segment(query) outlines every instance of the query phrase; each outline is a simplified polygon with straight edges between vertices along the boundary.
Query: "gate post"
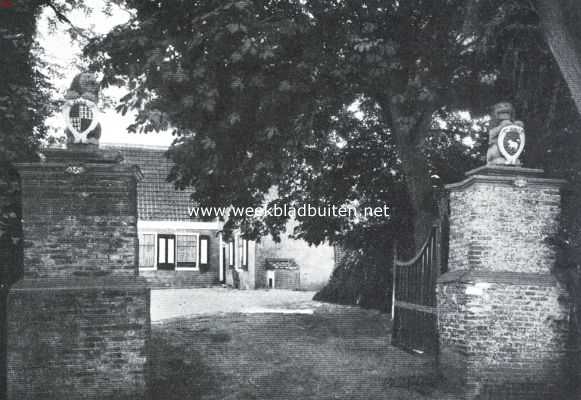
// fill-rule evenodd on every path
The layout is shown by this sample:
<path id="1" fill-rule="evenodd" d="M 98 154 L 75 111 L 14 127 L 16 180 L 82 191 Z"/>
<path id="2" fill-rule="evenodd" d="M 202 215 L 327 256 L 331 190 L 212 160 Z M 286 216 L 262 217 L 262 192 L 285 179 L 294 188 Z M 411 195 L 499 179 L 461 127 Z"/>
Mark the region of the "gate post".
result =
<path id="1" fill-rule="evenodd" d="M 47 150 L 45 161 L 17 164 L 22 187 L 22 221 L 24 241 L 24 277 L 9 289 L 7 304 L 7 395 L 9 400 L 69 399 L 74 400 L 105 399 L 109 400 L 142 399 L 146 397 L 146 347 L 150 337 L 149 291 L 144 280 L 137 276 L 137 213 L 136 184 L 139 174 L 134 168 L 123 164 L 117 154 L 99 150 L 93 135 L 90 144 L 69 142 L 67 149 Z M 77 105 L 77 131 L 89 123 L 85 120 L 94 116 L 89 109 L 83 110 Z M 91 83 L 90 75 L 80 80 Z"/>
<path id="2" fill-rule="evenodd" d="M 551 273 L 556 259 L 556 252 L 546 239 L 557 233 L 560 208 L 560 188 L 565 181 L 545 178 L 542 170 L 502 165 L 488 165 L 468 172 L 466 181 L 446 186 L 450 193 L 450 227 L 449 270 L 439 278 L 437 290 L 439 318 L 440 354 L 440 368 L 445 378 L 462 392 L 466 399 L 483 398 L 562 399 L 566 376 L 569 308 L 566 292 Z"/>

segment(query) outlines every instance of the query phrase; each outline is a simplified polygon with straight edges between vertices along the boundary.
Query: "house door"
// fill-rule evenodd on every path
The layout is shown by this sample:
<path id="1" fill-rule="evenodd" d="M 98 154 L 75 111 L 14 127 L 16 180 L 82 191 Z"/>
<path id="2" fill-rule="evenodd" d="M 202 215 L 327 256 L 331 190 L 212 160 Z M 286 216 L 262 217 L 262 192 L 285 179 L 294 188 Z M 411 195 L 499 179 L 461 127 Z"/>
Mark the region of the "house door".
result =
<path id="1" fill-rule="evenodd" d="M 175 270 L 175 235 L 158 235 L 158 247 L 157 268 L 160 270 Z"/>

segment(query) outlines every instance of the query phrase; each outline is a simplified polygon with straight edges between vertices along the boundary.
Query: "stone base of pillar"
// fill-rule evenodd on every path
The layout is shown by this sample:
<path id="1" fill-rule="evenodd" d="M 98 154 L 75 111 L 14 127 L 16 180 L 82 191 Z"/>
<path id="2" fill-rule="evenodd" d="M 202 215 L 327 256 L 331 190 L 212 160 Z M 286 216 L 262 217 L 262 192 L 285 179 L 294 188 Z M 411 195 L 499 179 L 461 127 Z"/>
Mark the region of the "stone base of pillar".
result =
<path id="1" fill-rule="evenodd" d="M 440 369 L 449 385 L 461 393 L 461 399 L 568 399 L 571 353 L 569 347 L 569 303 L 567 294 L 551 274 L 519 273 L 492 271 L 466 271 L 460 270 L 441 275 L 437 289 L 439 320 L 440 350 Z"/>
<path id="2" fill-rule="evenodd" d="M 146 371 L 147 347 L 150 335 L 150 292 L 143 279 L 130 277 L 100 279 L 50 280 L 22 280 L 12 287 L 8 295 L 7 392 L 9 400 L 90 399 L 124 400 L 129 399 L 144 399 L 146 395 Z"/>

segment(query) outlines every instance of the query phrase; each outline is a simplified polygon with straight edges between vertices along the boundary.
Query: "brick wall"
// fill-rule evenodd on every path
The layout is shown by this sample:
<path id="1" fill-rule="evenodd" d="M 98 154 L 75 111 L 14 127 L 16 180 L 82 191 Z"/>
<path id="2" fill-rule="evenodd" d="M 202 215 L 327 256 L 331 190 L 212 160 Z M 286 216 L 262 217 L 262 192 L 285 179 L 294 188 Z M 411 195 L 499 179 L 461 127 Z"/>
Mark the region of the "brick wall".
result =
<path id="1" fill-rule="evenodd" d="M 149 289 L 132 281 L 130 285 L 121 285 L 120 281 L 104 283 L 91 279 L 60 287 L 42 287 L 22 281 L 11 290 L 8 302 L 9 321 L 8 354 L 8 398 L 21 400 L 34 399 L 123 399 L 144 398 L 146 385 L 145 379 L 146 347 L 149 335 Z"/>
<path id="2" fill-rule="evenodd" d="M 65 277 L 70 275 L 83 276 L 101 276 L 111 274 L 136 275 L 137 242 L 135 172 L 114 162 L 104 162 L 92 155 L 79 155 L 80 161 L 60 159 L 61 151 L 54 154 L 49 163 L 19 164 L 19 172 L 21 176 L 25 278 Z M 75 174 L 71 167 L 82 167 L 82 172 Z"/>
<path id="3" fill-rule="evenodd" d="M 17 165 L 22 183 L 22 222 L 24 238 L 24 278 L 11 287 L 8 294 L 7 341 L 8 372 L 7 377 L 8 400 L 65 399 L 90 399 L 121 400 L 145 397 L 147 344 L 150 333 L 149 306 L 150 292 L 144 279 L 137 276 L 138 243 L 137 238 L 136 180 L 139 176 L 133 168 L 120 164 L 116 155 L 81 146 L 76 150 L 48 151 L 46 162 Z"/>
<path id="4" fill-rule="evenodd" d="M 529 187 L 522 188 L 501 184 L 492 185 L 485 182 L 477 182 L 464 190 L 450 192 L 451 213 L 450 218 L 450 235 L 449 266 L 450 270 L 468 269 L 505 270 L 528 272 L 546 272 L 555 262 L 555 250 L 543 243 L 544 239 L 556 233 L 558 226 L 558 220 L 560 197 L 558 187 L 539 187 L 532 191 Z"/>
<path id="5" fill-rule="evenodd" d="M 439 278 L 437 288 L 440 359 L 441 371 L 448 381 L 463 391 L 465 398 L 511 398 L 526 399 L 563 398 L 571 350 L 568 346 L 570 304 L 568 294 L 551 274 L 555 261 L 555 250 L 546 239 L 557 233 L 560 208 L 559 188 L 564 182 L 543 177 L 542 171 L 511 167 L 484 167 L 469 172 L 466 181 L 448 186 L 450 193 L 450 235 L 448 272 Z"/>
<path id="6" fill-rule="evenodd" d="M 526 399 L 538 395 L 549 396 L 562 395 L 566 381 L 568 329 L 569 308 L 566 299 L 567 294 L 550 275 L 541 276 L 532 274 L 525 277 L 516 274 L 504 275 L 503 282 L 491 282 L 500 279 L 501 275 L 478 276 L 464 273 L 453 280 L 449 274 L 446 281 L 440 283 L 438 290 L 440 349 L 440 362 L 444 367 L 442 371 L 447 380 L 457 386 L 466 386 L 482 395 L 510 390 Z"/>

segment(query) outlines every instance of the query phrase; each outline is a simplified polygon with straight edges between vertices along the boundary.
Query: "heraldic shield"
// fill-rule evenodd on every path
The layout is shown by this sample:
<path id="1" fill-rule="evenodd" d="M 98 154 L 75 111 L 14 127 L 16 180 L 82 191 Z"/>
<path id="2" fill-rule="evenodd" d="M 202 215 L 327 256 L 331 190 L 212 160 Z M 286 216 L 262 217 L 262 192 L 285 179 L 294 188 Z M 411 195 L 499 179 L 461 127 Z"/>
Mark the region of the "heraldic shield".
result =
<path id="1" fill-rule="evenodd" d="M 77 142 L 84 142 L 85 136 L 96 127 L 98 122 L 96 116 L 96 104 L 86 99 L 81 98 L 70 101 L 65 108 L 64 112 L 67 128 L 71 131 Z"/>
<path id="2" fill-rule="evenodd" d="M 525 136 L 523 127 L 515 124 L 510 124 L 501 129 L 498 138 L 498 147 L 501 154 L 506 160 L 506 164 L 514 165 L 519 163 L 518 160 L 524 148 L 525 142 Z"/>

